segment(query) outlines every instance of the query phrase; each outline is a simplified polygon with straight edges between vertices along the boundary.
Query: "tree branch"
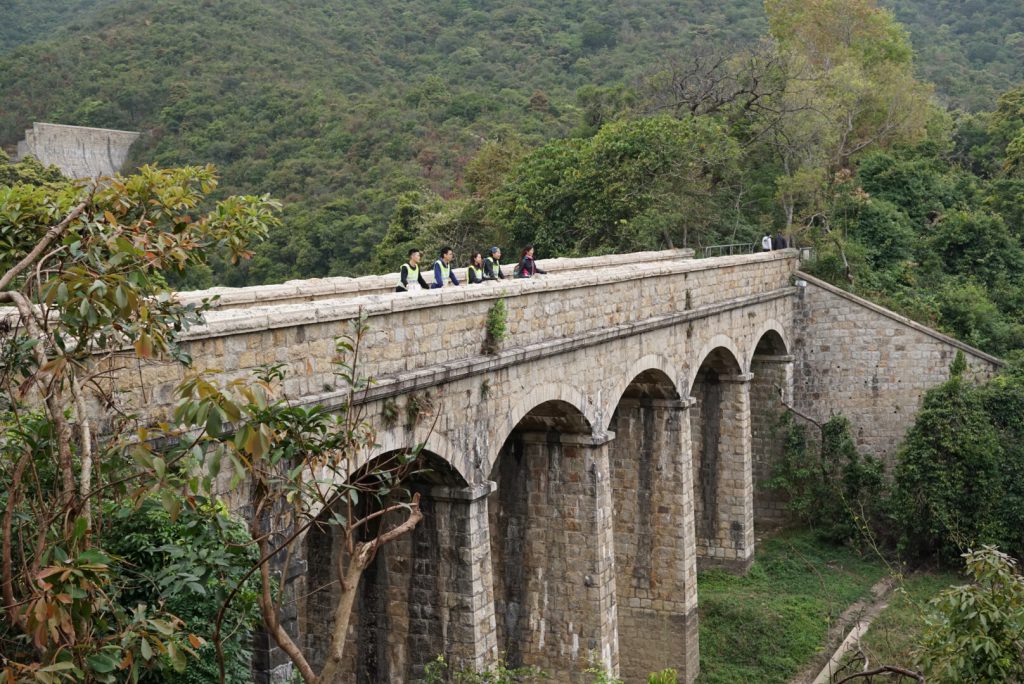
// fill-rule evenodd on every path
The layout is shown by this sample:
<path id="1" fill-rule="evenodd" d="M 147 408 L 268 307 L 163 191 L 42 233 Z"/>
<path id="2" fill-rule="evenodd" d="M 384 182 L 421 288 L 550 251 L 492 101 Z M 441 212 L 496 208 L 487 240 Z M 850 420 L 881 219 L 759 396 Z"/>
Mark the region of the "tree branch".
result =
<path id="1" fill-rule="evenodd" d="M 79 204 L 59 223 L 48 230 L 41 241 L 17 264 L 0 278 L 0 290 L 7 288 L 18 274 L 33 263 L 64 231 L 70 223 L 80 216 L 88 206 L 90 200 L 85 200 Z"/>

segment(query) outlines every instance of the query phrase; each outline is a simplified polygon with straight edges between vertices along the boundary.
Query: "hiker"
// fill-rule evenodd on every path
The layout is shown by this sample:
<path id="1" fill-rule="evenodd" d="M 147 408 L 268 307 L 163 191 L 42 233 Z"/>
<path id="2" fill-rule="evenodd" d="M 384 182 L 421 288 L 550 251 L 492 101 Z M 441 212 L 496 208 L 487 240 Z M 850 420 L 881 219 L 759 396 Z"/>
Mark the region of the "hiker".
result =
<path id="1" fill-rule="evenodd" d="M 501 255 L 501 251 L 499 247 L 495 246 L 490 248 L 488 257 L 484 260 L 484 280 L 493 280 L 504 279 L 500 264 Z"/>
<path id="2" fill-rule="evenodd" d="M 772 238 L 770 233 L 765 233 L 761 241 L 762 251 L 767 252 L 772 251 Z"/>
<path id="3" fill-rule="evenodd" d="M 474 252 L 467 267 L 467 279 L 469 284 L 481 284 L 484 280 L 484 267 L 481 252 Z"/>
<path id="4" fill-rule="evenodd" d="M 408 253 L 408 262 L 401 265 L 400 272 L 400 282 L 395 289 L 396 292 L 407 292 L 410 284 L 410 282 L 422 289 L 428 289 L 428 285 L 420 272 L 419 265 L 422 255 L 421 251 L 417 249 L 410 249 Z"/>
<path id="5" fill-rule="evenodd" d="M 522 253 L 513 275 L 518 278 L 527 278 L 532 277 L 537 274 L 546 274 L 546 272 L 537 267 L 534 258 L 534 245 L 527 245 L 524 249 Z"/>
<path id="6" fill-rule="evenodd" d="M 436 289 L 441 288 L 447 285 L 449 281 L 453 285 L 457 286 L 460 284 L 454 272 L 451 267 L 451 263 L 454 258 L 454 251 L 449 247 L 445 246 L 440 251 L 440 258 L 433 264 L 434 281 L 431 289 Z"/>
<path id="7" fill-rule="evenodd" d="M 781 232 L 777 232 L 773 239 L 772 244 L 773 250 L 779 250 L 787 248 L 787 241 Z"/>

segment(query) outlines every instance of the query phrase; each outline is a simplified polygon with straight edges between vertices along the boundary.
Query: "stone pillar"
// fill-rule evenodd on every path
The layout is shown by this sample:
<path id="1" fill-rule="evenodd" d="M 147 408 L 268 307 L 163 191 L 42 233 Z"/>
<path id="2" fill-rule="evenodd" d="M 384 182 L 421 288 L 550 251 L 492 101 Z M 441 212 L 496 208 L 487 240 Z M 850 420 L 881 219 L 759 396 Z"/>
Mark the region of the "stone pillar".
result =
<path id="1" fill-rule="evenodd" d="M 622 676 L 625 681 L 645 681 L 648 673 L 670 667 L 676 669 L 682 682 L 693 682 L 699 671 L 695 530 L 689 408 L 692 400 L 622 399 L 616 411 L 616 440 L 610 444 L 615 515 L 616 575 Z"/>
<path id="2" fill-rule="evenodd" d="M 751 370 L 754 376 L 750 389 L 752 448 L 752 466 L 754 486 L 754 509 L 755 525 L 760 528 L 784 526 L 788 519 L 786 507 L 787 501 L 782 492 L 770 489 L 767 485 L 782 456 L 785 445 L 785 435 L 780 426 L 780 420 L 785 410 L 784 404 L 792 405 L 794 370 L 794 357 L 790 355 L 754 355 Z"/>
<path id="3" fill-rule="evenodd" d="M 698 567 L 724 567 L 735 572 L 745 572 L 753 560 L 754 546 L 752 456 L 751 451 L 750 382 L 754 375 L 748 373 L 730 376 L 722 375 L 707 384 L 704 404 L 702 452 L 700 462 L 701 516 L 696 523 Z"/>
<path id="4" fill-rule="evenodd" d="M 610 433 L 596 438 L 586 435 L 533 432 L 513 434 L 500 457 L 498 487 L 490 513 L 492 530 L 492 553 L 495 560 L 495 596 L 500 648 L 512 666 L 526 665 L 542 668 L 553 681 L 584 684 L 593 680 L 585 671 L 592 663 L 615 675 L 619 669 L 612 510 L 607 443 L 614 436 Z"/>
<path id="5" fill-rule="evenodd" d="M 441 549 L 442 561 L 439 571 L 439 585 L 446 659 L 453 671 L 464 669 L 483 671 L 496 663 L 498 656 L 487 504 L 487 497 L 495 489 L 495 483 L 487 482 L 465 488 L 433 487 L 428 494 L 435 503 L 434 510 L 439 522 L 437 543 Z"/>

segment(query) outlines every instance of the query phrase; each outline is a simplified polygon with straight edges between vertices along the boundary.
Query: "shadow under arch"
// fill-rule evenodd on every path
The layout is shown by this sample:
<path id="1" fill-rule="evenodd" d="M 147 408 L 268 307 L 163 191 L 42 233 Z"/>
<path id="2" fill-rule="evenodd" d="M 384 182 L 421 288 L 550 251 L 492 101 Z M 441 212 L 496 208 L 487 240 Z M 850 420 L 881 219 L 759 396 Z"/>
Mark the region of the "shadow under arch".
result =
<path id="1" fill-rule="evenodd" d="M 750 374 L 742 371 L 740 357 L 733 346 L 710 346 L 717 340 L 712 340 L 693 373 L 690 393 L 693 404 L 690 410 L 690 424 L 694 493 L 694 512 L 698 565 L 704 567 L 711 565 L 722 566 L 735 571 L 745 571 L 752 560 L 754 544 L 752 490 L 749 387 Z M 728 341 L 722 335 L 717 341 Z"/>
<path id="2" fill-rule="evenodd" d="M 611 547 L 611 532 L 605 518 L 610 504 L 607 498 L 607 438 L 594 437 L 594 421 L 574 405 L 562 399 L 541 395 L 542 400 L 521 413 L 507 435 L 489 471 L 496 488 L 487 499 L 494 607 L 498 647 L 510 667 L 531 666 L 543 669 L 554 682 L 587 682 L 584 672 L 591 654 L 610 667 L 615 663 L 615 643 L 608 633 L 614 579 L 608 559 L 599 557 L 598 549 Z"/>
<path id="3" fill-rule="evenodd" d="M 784 492 L 769 487 L 775 468 L 784 456 L 786 433 L 782 421 L 788 405 L 792 404 L 794 378 L 793 358 L 788 352 L 789 347 L 783 335 L 784 330 L 768 324 L 754 340 L 749 366 L 752 377 L 750 384 L 751 450 L 755 526 L 763 530 L 785 526 L 789 521 L 788 498 Z"/>
<path id="4" fill-rule="evenodd" d="M 414 472 L 403 481 L 409 495 L 419 493 L 423 520 L 410 532 L 382 546 L 361 577 L 351 615 L 345 648 L 344 679 L 355 684 L 373 684 L 384 681 L 415 681 L 423 678 L 425 666 L 439 655 L 449 655 L 451 645 L 444 626 L 465 616 L 453 614 L 447 579 L 458 573 L 451 570 L 458 563 L 459 545 L 455 540 L 446 501 L 434 497 L 433 492 L 463 489 L 467 482 L 444 456 L 424 448 L 418 452 Z M 300 633 L 314 669 L 318 671 L 327 656 L 335 611 L 340 595 L 338 564 L 350 554 L 348 541 L 338 526 L 327 522 L 335 513 L 348 514 L 341 505 L 320 511 L 318 523 L 307 532 L 304 544 L 307 566 L 299 609 Z M 359 541 L 406 520 L 405 510 L 376 519 L 359 530 Z M 392 449 L 375 455 L 363 465 L 365 471 L 408 450 Z M 364 497 L 357 506 L 361 515 L 371 512 Z"/>
<path id="5" fill-rule="evenodd" d="M 640 375 L 645 372 L 654 371 L 660 372 L 664 379 L 671 385 L 677 396 L 681 396 L 679 389 L 687 378 L 676 366 L 660 354 L 649 354 L 634 362 L 621 377 L 619 383 L 607 398 L 607 404 L 603 406 L 602 415 L 607 417 L 609 430 L 615 430 L 611 426 L 611 419 L 622 398 Z"/>
<path id="6" fill-rule="evenodd" d="M 550 402 L 556 402 L 567 406 L 580 415 L 592 431 L 599 424 L 595 405 L 577 388 L 561 383 L 549 383 L 525 390 L 522 397 L 512 405 L 506 418 L 497 427 L 494 434 L 504 436 L 506 442 L 508 437 L 530 413 Z M 497 442 L 491 449 L 482 470 L 488 473 L 492 471 L 504 446 L 504 442 Z"/>
<path id="7" fill-rule="evenodd" d="M 649 672 L 672 668 L 681 674 L 681 681 L 691 681 L 699 668 L 697 646 L 696 548 L 694 535 L 688 402 L 681 399 L 677 383 L 680 377 L 665 363 L 661 369 L 649 365 L 658 359 L 652 356 L 632 374 L 618 398 L 609 424 L 616 437 L 609 445 L 609 457 L 614 537 L 615 581 L 620 628 L 620 674 L 624 681 L 645 681 Z"/>
<path id="8" fill-rule="evenodd" d="M 752 339 L 753 343 L 750 348 L 745 367 L 752 370 L 751 366 L 754 356 L 761 356 L 766 355 L 781 356 L 790 354 L 791 345 L 785 327 L 773 318 L 763 322 Z"/>
<path id="9" fill-rule="evenodd" d="M 693 388 L 698 373 L 709 367 L 720 373 L 740 374 L 744 372 L 742 362 L 743 357 L 733 340 L 725 335 L 718 334 L 714 336 L 702 347 L 689 371 L 686 386 L 692 396 Z"/>

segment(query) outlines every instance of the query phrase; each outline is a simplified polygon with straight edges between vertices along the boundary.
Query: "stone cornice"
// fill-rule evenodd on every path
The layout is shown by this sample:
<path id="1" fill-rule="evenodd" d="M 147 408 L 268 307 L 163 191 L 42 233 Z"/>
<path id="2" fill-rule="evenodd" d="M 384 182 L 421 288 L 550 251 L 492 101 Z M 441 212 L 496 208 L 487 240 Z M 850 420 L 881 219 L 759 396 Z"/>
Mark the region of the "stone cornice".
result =
<path id="1" fill-rule="evenodd" d="M 588 331 L 571 337 L 545 341 L 512 349 L 504 350 L 493 356 L 480 355 L 443 364 L 425 367 L 414 371 L 375 378 L 372 386 L 357 396 L 357 403 L 367 403 L 427 389 L 454 381 L 555 355 L 570 353 L 577 350 L 716 315 L 736 308 L 755 307 L 778 299 L 797 295 L 796 287 L 787 287 L 772 292 L 725 300 L 713 305 L 653 318 L 640 322 L 630 323 Z M 320 405 L 333 411 L 348 402 L 348 390 L 337 390 L 302 398 L 301 403 L 305 405 Z"/>
<path id="2" fill-rule="evenodd" d="M 397 273 L 356 277 L 335 277 L 288 281 L 281 284 L 235 288 L 219 287 L 206 290 L 181 292 L 176 295 L 182 303 L 198 303 L 215 296 L 219 298 L 212 306 L 218 310 L 302 303 L 330 299 L 342 299 L 369 295 L 392 294 L 400 277 Z M 693 259 L 693 249 L 672 249 L 666 250 L 607 255 L 596 257 L 543 259 L 537 262 L 541 269 L 553 273 L 673 260 Z M 421 272 L 426 282 L 433 283 L 431 260 L 421 264 Z M 461 282 L 465 280 L 465 267 L 452 269 Z M 511 279 L 512 263 L 506 263 L 501 266 L 504 274 L 507 270 L 507 280 Z"/>
<path id="3" fill-rule="evenodd" d="M 1004 367 L 1007 363 L 1001 359 L 921 324 L 899 314 L 810 275 L 797 270 L 795 277 L 806 281 L 829 292 L 873 311 L 909 328 L 947 344 L 955 347 L 975 357 L 1000 367 Z"/>

